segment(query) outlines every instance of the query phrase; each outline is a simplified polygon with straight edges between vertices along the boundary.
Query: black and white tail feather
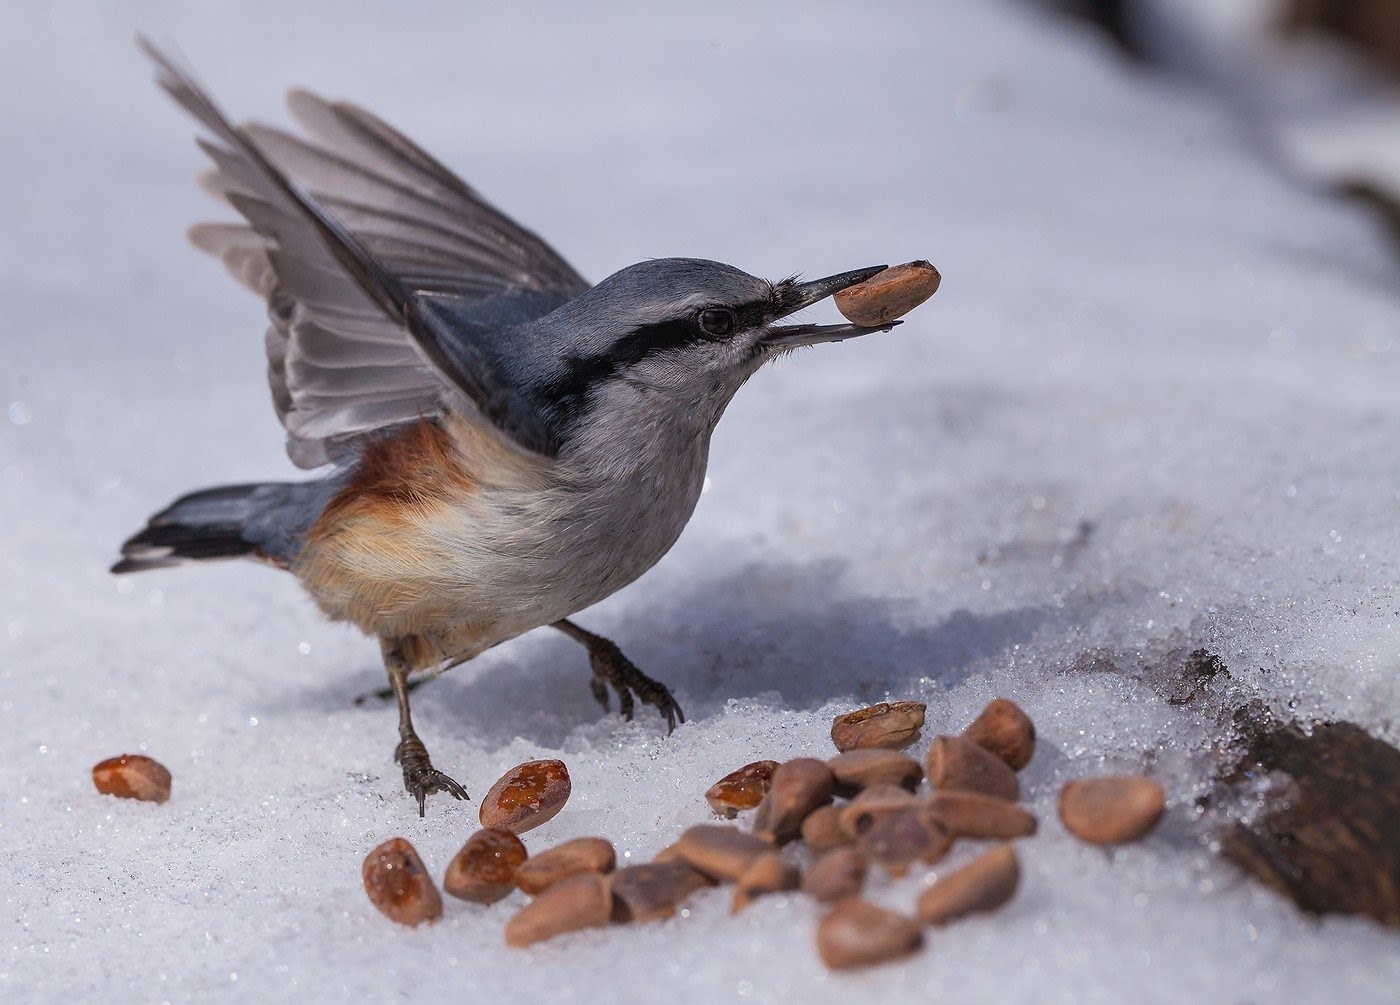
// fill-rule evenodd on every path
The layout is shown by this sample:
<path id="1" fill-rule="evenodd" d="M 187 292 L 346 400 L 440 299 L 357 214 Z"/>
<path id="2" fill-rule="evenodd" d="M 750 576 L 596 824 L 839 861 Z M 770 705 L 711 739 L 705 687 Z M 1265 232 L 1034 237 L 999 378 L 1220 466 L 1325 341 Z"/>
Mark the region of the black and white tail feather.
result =
<path id="1" fill-rule="evenodd" d="M 299 483 L 257 483 L 210 488 L 185 495 L 151 518 L 146 528 L 122 544 L 122 558 L 110 570 L 122 574 L 167 567 L 190 561 L 250 557 L 284 568 L 291 563 L 310 524 L 340 486 L 338 477 Z"/>
<path id="2" fill-rule="evenodd" d="M 186 560 L 229 558 L 258 554 L 259 544 L 244 537 L 244 527 L 252 515 L 254 495 L 269 486 L 249 484 L 224 486 L 188 494 L 151 518 L 146 528 L 128 540 L 122 547 L 123 558 L 112 567 L 111 572 L 119 574 L 172 566 Z"/>

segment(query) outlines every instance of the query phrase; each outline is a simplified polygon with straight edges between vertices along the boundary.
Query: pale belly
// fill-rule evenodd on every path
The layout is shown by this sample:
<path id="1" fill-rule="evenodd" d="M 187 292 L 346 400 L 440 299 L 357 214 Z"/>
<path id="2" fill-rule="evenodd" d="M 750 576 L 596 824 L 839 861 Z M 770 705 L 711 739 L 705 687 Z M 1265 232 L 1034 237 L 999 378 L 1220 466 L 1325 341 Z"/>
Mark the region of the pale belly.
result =
<path id="1" fill-rule="evenodd" d="M 698 491 L 675 496 L 670 507 L 659 507 L 656 497 L 638 498 L 634 492 L 494 494 L 478 493 L 393 507 L 378 506 L 354 508 L 310 538 L 292 569 L 328 617 L 353 622 L 368 634 L 407 642 L 406 650 L 415 669 L 461 661 L 530 630 L 570 616 L 633 582 L 669 551 L 692 513 Z"/>
<path id="2" fill-rule="evenodd" d="M 637 444 L 597 444 L 596 453 L 558 461 L 521 457 L 470 423 L 451 416 L 442 423 L 423 421 L 368 445 L 353 476 L 313 524 L 291 569 L 330 618 L 353 622 L 365 632 L 396 643 L 417 670 L 466 659 L 519 634 L 572 615 L 628 585 L 659 561 L 679 537 L 699 498 L 708 447 L 708 430 L 665 436 L 653 431 Z"/>

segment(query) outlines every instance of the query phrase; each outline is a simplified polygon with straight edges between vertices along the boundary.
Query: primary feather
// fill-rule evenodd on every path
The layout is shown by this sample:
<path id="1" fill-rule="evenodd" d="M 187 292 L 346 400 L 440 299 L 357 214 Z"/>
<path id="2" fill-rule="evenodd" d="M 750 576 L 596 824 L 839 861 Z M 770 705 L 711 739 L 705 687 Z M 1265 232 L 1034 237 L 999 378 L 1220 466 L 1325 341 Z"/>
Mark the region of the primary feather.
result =
<path id="1" fill-rule="evenodd" d="M 541 239 L 504 216 L 452 173 L 398 132 L 361 108 L 294 90 L 288 104 L 310 140 L 264 125 L 233 126 L 188 73 L 143 39 L 142 47 L 158 65 L 160 85 L 212 132 L 217 142 L 200 141 L 215 166 L 201 181 L 242 215 L 248 224 L 203 223 L 190 231 L 195 245 L 219 257 L 237 280 L 267 299 L 270 321 L 266 339 L 269 381 L 276 410 L 288 433 L 288 453 L 296 464 L 307 469 L 354 456 L 354 444 L 380 429 L 443 411 L 448 406 L 492 424 L 530 450 L 551 455 L 556 448 L 546 422 L 500 367 L 500 347 L 473 345 L 473 337 L 489 337 L 489 327 L 470 324 L 475 310 L 519 325 L 590 288 L 587 283 Z"/>

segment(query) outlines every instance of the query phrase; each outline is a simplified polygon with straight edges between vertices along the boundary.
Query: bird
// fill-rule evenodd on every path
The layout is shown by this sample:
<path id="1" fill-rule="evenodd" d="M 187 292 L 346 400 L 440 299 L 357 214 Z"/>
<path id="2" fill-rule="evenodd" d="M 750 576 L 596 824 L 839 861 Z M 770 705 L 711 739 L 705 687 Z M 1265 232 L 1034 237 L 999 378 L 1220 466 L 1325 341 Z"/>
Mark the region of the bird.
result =
<path id="1" fill-rule="evenodd" d="M 421 817 L 432 793 L 469 798 L 464 787 L 434 765 L 410 715 L 414 685 L 535 628 L 552 627 L 586 648 L 593 697 L 608 711 L 611 691 L 629 721 L 638 702 L 658 710 L 670 731 L 686 719 L 670 690 L 630 662 L 615 643 L 580 626 L 572 617 L 638 579 L 668 552 L 688 522 L 702 492 L 712 433 L 734 394 L 761 366 L 798 348 L 893 328 L 778 322 L 882 271 L 878 265 L 810 281 L 760 279 L 732 266 L 699 258 L 641 260 L 591 285 L 542 239 L 509 218 L 416 144 L 360 106 L 293 89 L 286 100 L 300 133 L 251 122 L 234 125 L 185 64 L 138 36 L 161 88 L 208 132 L 197 141 L 213 163 L 199 181 L 243 219 L 194 225 L 188 237 L 267 303 L 267 377 L 292 463 L 313 473 L 309 480 L 227 485 L 192 492 L 172 502 L 122 545 L 117 575 L 215 559 L 249 558 L 293 574 L 328 619 L 350 622 L 378 641 L 399 720 L 395 760 Z"/>

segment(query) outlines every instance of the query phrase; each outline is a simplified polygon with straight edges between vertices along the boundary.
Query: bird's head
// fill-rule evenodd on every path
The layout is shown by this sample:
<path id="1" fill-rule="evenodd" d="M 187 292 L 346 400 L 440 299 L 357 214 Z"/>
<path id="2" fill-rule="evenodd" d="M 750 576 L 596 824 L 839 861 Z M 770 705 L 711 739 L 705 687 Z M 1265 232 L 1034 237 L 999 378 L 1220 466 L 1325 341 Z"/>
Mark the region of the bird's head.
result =
<path id="1" fill-rule="evenodd" d="M 805 283 L 789 279 L 774 284 L 722 263 L 696 259 L 671 258 L 646 261 L 621 270 L 538 322 L 540 328 L 558 335 L 562 350 L 552 360 L 541 388 L 565 426 L 598 417 L 598 409 L 635 407 L 645 401 L 647 414 L 696 417 L 713 426 L 738 388 L 765 362 L 796 348 L 887 330 L 894 324 L 874 328 L 845 324 L 781 324 L 785 318 L 883 270 L 880 265 Z"/>

